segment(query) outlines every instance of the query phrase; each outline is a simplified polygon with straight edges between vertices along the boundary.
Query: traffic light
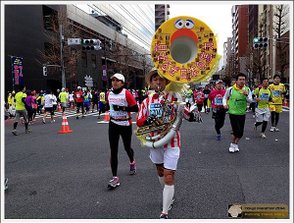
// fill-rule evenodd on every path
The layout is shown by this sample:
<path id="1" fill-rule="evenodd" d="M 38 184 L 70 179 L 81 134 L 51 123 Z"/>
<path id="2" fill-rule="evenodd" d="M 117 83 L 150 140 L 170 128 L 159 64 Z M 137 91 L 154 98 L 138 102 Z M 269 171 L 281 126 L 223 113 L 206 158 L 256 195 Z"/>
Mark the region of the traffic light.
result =
<path id="1" fill-rule="evenodd" d="M 47 66 L 43 66 L 43 76 L 47 76 Z"/>
<path id="2" fill-rule="evenodd" d="M 266 48 L 268 45 L 268 38 L 266 37 L 254 37 L 253 42 L 253 48 L 255 49 L 262 48 Z"/>
<path id="3" fill-rule="evenodd" d="M 100 50 L 101 48 L 100 43 L 101 45 L 101 41 L 98 39 L 83 39 L 82 44 L 83 44 L 82 49 L 85 50 Z"/>

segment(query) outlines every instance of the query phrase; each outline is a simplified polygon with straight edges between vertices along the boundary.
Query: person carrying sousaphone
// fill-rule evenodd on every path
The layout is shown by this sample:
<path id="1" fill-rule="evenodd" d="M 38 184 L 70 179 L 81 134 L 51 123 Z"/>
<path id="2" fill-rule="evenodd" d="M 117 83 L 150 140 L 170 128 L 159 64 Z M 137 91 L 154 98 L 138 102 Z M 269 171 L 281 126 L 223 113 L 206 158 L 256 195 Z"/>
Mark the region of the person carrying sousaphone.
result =
<path id="1" fill-rule="evenodd" d="M 174 184 L 174 178 L 177 167 L 178 162 L 180 155 L 180 133 L 177 129 L 174 136 L 162 146 L 158 148 L 150 148 L 150 159 L 156 166 L 159 181 L 163 189 L 163 196 L 162 211 L 160 215 L 160 219 L 164 219 L 168 218 L 168 212 L 172 207 L 174 200 L 174 195 L 175 191 Z M 169 83 L 169 80 L 161 76 L 154 67 L 146 76 L 146 81 L 150 89 L 148 97 L 144 99 L 139 108 L 139 111 L 136 119 L 138 127 L 148 126 L 152 124 L 159 125 L 162 123 L 163 110 L 165 109 L 163 104 L 167 102 L 171 105 L 175 102 L 180 101 L 178 97 L 174 92 L 170 92 L 166 91 L 166 87 Z M 160 131 L 151 132 L 152 136 L 160 135 Z"/>

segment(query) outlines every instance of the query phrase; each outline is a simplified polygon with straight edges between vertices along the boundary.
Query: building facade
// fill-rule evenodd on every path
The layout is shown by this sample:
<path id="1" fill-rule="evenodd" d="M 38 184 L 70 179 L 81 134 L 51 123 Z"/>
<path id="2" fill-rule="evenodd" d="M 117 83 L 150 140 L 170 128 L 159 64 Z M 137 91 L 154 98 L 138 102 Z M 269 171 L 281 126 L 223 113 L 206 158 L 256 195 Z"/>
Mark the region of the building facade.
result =
<path id="1" fill-rule="evenodd" d="M 290 14 L 289 5 L 236 5 L 232 7 L 232 31 L 231 52 L 226 52 L 227 63 L 225 67 L 225 72 L 226 76 L 234 76 L 235 73 L 241 72 L 247 75 L 249 84 L 251 86 L 256 85 L 260 82 L 262 78 L 267 78 L 272 79 L 275 73 L 279 73 L 283 82 L 289 82 L 289 12 Z M 258 37 L 262 37 L 267 39 L 267 44 L 265 44 L 261 47 L 254 47 L 253 40 Z"/>
<path id="2" fill-rule="evenodd" d="M 120 24 L 108 15 L 103 18 L 98 19 L 73 5 L 5 5 L 5 92 L 10 91 L 14 89 L 12 75 L 11 56 L 14 56 L 23 58 L 23 76 L 24 84 L 27 88 L 39 90 L 44 89 L 51 89 L 55 90 L 61 88 L 61 58 L 60 56 L 62 48 L 66 82 L 66 87 L 72 90 L 78 85 L 85 86 L 85 78 L 90 76 L 93 80 L 93 87 L 99 89 L 108 88 L 110 85 L 109 77 L 116 72 L 122 72 L 126 77 L 127 83 L 127 87 L 134 88 L 140 88 L 144 87 L 144 81 L 145 73 L 152 68 L 152 62 L 150 56 L 150 51 L 133 41 L 119 29 Z M 102 50 L 83 50 L 82 45 L 74 46 L 67 46 L 67 38 L 94 39 L 100 39 Z M 47 71 L 47 76 L 43 76 L 43 64 L 49 65 Z M 59 26 L 64 23 L 60 33 Z M 56 57 L 54 62 L 50 60 L 55 56 Z M 64 21 L 60 17 L 67 17 Z"/>
<path id="3" fill-rule="evenodd" d="M 164 22 L 169 19 L 170 11 L 169 12 L 170 6 L 169 4 L 156 4 L 155 7 L 155 30 L 157 30 L 163 22 Z"/>

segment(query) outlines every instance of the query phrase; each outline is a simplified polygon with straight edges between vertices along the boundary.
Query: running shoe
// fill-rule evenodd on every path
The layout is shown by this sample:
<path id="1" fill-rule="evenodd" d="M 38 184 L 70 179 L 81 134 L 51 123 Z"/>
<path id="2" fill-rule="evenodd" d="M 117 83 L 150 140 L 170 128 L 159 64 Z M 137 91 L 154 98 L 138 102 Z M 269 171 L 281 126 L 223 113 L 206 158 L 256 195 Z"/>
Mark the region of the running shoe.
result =
<path id="1" fill-rule="evenodd" d="M 43 124 L 46 124 L 45 119 L 43 117 L 42 120 Z"/>
<path id="2" fill-rule="evenodd" d="M 160 219 L 169 219 L 168 214 L 161 213 L 160 215 Z"/>
<path id="3" fill-rule="evenodd" d="M 17 136 L 17 132 L 15 128 L 12 132 L 13 135 Z"/>
<path id="4" fill-rule="evenodd" d="M 31 130 L 30 129 L 26 129 L 25 132 L 25 134 L 27 134 L 31 133 Z"/>
<path id="5" fill-rule="evenodd" d="M 235 151 L 235 147 L 233 143 L 231 143 L 229 148 L 229 152 L 232 153 L 236 152 Z"/>
<path id="6" fill-rule="evenodd" d="M 217 141 L 221 141 L 221 134 L 217 134 L 216 139 Z"/>
<path id="7" fill-rule="evenodd" d="M 76 119 L 79 119 L 79 116 L 76 116 Z"/>
<path id="8" fill-rule="evenodd" d="M 275 131 L 275 127 L 272 126 L 270 129 L 270 132 L 274 132 Z"/>
<path id="9" fill-rule="evenodd" d="M 130 168 L 129 173 L 130 175 L 134 175 L 136 172 L 136 164 L 135 160 L 131 163 L 130 164 Z"/>
<path id="10" fill-rule="evenodd" d="M 54 123 L 55 121 L 55 119 L 51 120 L 51 123 Z"/>
<path id="11" fill-rule="evenodd" d="M 265 139 L 266 137 L 267 136 L 263 133 L 260 134 L 261 138 Z"/>
<path id="12" fill-rule="evenodd" d="M 109 189 L 113 189 L 119 186 L 120 186 L 120 182 L 119 177 L 114 177 L 109 181 L 108 186 Z"/>
<path id="13" fill-rule="evenodd" d="M 275 132 L 279 132 L 280 131 L 276 126 L 275 128 Z"/>
<path id="14" fill-rule="evenodd" d="M 238 144 L 234 144 L 234 152 L 239 152 Z"/>

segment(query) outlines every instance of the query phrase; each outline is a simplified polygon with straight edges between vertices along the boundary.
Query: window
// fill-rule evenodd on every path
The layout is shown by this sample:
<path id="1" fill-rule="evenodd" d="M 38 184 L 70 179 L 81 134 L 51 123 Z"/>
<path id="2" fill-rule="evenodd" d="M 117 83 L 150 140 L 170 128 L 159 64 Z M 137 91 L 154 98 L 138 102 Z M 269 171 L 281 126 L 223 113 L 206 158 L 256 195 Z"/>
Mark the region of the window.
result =
<path id="1" fill-rule="evenodd" d="M 58 31 L 58 13 L 57 11 L 52 9 L 47 6 L 43 5 L 43 17 L 44 29 L 48 30 L 49 31 Z"/>

